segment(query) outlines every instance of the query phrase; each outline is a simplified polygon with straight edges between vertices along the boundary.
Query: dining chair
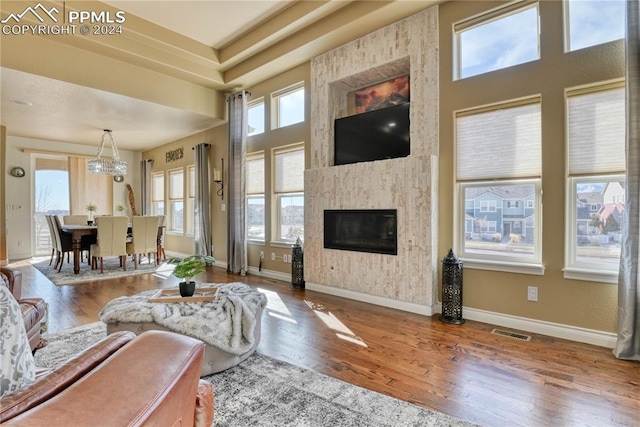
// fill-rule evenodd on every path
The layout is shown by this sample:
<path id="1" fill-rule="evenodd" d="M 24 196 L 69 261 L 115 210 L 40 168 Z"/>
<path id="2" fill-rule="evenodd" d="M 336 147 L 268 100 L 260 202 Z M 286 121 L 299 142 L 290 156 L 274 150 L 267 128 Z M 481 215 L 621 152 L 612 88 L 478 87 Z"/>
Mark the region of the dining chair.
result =
<path id="1" fill-rule="evenodd" d="M 88 221 L 88 215 L 64 215 L 63 217 L 63 221 L 65 225 L 87 225 Z"/>
<path id="2" fill-rule="evenodd" d="M 50 219 L 51 219 L 52 226 L 56 240 L 56 248 L 58 252 L 57 262 L 54 268 L 58 267 L 58 272 L 60 272 L 64 262 L 64 258 L 65 252 L 67 255 L 67 263 L 70 259 L 70 254 L 73 250 L 72 241 L 71 236 L 65 234 L 62 229 L 62 225 L 60 220 L 57 215 L 51 215 Z"/>
<path id="3" fill-rule="evenodd" d="M 158 246 L 157 241 L 159 222 L 158 216 L 134 216 L 132 220 L 132 240 L 126 244 L 127 254 L 133 256 L 134 268 L 137 269 L 137 265 L 142 254 L 146 254 L 148 258 L 148 262 L 151 263 L 151 253 L 156 254 Z"/>
<path id="4" fill-rule="evenodd" d="M 122 267 L 126 272 L 126 258 L 127 256 L 126 243 L 128 223 L 128 218 L 123 216 L 114 217 L 102 216 L 97 223 L 97 243 L 92 245 L 90 249 L 92 270 L 97 268 L 97 260 L 100 259 L 100 272 L 104 273 L 103 257 L 107 256 L 118 256 Z"/>
<path id="5" fill-rule="evenodd" d="M 52 223 L 51 216 L 49 215 L 44 215 L 50 234 L 51 245 L 52 249 L 51 254 L 50 261 L 49 265 L 51 265 L 53 261 L 57 249 L 55 235 Z M 57 257 L 56 260 L 57 262 Z"/>

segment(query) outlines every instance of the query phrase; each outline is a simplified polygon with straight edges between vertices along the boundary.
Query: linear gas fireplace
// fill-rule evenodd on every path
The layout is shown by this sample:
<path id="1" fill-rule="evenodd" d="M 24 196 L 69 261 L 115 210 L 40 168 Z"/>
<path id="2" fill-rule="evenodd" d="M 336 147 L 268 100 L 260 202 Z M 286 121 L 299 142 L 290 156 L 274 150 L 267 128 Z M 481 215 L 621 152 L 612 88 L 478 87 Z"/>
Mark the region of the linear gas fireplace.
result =
<path id="1" fill-rule="evenodd" d="M 324 248 L 397 255 L 397 210 L 393 209 L 386 210 L 324 210 Z"/>

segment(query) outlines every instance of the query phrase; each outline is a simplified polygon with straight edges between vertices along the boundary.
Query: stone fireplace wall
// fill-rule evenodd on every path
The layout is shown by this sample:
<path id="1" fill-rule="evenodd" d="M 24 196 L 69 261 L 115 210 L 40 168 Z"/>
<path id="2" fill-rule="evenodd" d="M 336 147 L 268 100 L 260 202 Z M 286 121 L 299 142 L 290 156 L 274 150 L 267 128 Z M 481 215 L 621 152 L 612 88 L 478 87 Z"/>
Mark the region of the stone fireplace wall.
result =
<path id="1" fill-rule="evenodd" d="M 305 278 L 308 288 L 430 315 L 436 303 L 437 289 L 437 268 L 436 241 L 438 126 L 438 10 L 435 6 L 315 58 L 311 61 L 311 168 L 305 172 Z M 338 166 L 333 166 L 333 120 L 347 115 L 347 93 L 404 74 L 410 74 L 410 121 L 411 155 L 403 158 Z M 325 209 L 398 209 L 398 256 L 323 249 L 323 213 Z"/>

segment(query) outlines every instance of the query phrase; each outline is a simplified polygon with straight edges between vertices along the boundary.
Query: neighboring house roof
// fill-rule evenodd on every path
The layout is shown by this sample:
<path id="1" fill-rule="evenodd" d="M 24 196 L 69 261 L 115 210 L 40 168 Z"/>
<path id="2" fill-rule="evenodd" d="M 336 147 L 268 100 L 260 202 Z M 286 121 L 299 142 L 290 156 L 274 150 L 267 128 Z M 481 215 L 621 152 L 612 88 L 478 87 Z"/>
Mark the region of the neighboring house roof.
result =
<path id="1" fill-rule="evenodd" d="M 501 186 L 497 187 L 466 187 L 465 196 L 467 200 L 475 199 L 487 193 L 489 193 L 504 200 L 521 200 L 533 194 L 535 190 L 530 186 Z"/>
<path id="2" fill-rule="evenodd" d="M 582 202 L 588 204 L 602 204 L 603 202 L 603 193 L 601 192 L 585 192 L 581 193 L 577 193 L 577 199 Z"/>

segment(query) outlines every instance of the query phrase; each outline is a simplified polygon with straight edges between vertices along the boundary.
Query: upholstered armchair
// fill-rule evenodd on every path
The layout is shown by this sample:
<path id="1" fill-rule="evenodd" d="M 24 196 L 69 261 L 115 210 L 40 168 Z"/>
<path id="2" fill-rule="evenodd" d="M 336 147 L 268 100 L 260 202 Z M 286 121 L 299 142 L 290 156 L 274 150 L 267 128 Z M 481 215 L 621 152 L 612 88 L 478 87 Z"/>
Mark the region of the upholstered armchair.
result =
<path id="1" fill-rule="evenodd" d="M 103 258 L 106 256 L 118 256 L 122 267 L 126 271 L 126 260 L 127 252 L 126 245 L 128 222 L 128 218 L 123 216 L 113 217 L 115 216 L 102 216 L 97 222 L 97 243 L 92 245 L 90 249 L 92 269 L 97 268 L 97 260 L 100 259 L 100 273 L 104 272 Z"/>
<path id="2" fill-rule="evenodd" d="M 138 258 L 142 254 L 147 254 L 150 263 L 151 261 L 151 253 L 157 253 L 158 247 L 157 242 L 158 238 L 159 218 L 158 216 L 134 216 L 132 220 L 132 241 L 126 244 L 126 248 L 127 254 L 133 256 L 134 268 L 137 269 Z"/>

